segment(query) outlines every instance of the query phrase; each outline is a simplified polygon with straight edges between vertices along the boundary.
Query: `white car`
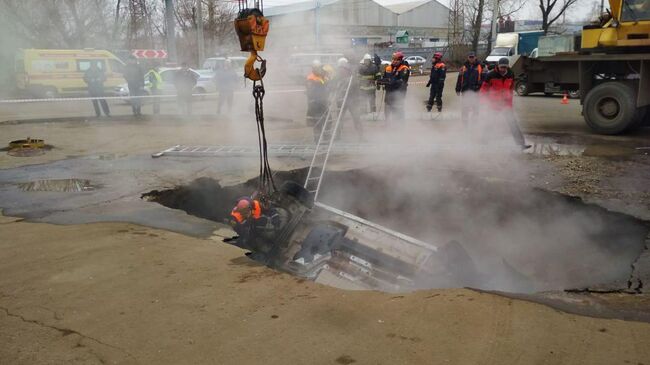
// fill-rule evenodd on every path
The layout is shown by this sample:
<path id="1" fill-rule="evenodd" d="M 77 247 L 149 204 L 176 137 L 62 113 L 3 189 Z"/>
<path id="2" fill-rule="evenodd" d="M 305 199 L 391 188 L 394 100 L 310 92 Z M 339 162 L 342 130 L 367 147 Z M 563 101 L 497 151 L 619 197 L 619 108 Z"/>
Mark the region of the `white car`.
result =
<path id="1" fill-rule="evenodd" d="M 210 70 L 197 70 L 189 69 L 198 76 L 197 83 L 194 89 L 193 93 L 197 94 L 212 93 L 216 92 L 216 87 L 213 81 L 214 72 Z M 178 67 L 174 68 L 160 68 L 159 70 L 163 83 L 162 81 L 161 95 L 176 95 L 176 91 L 173 80 L 175 73 L 181 68 Z M 114 91 L 116 96 L 129 96 L 128 84 L 124 83 L 116 87 Z M 151 84 L 145 79 L 145 95 L 149 95 L 150 93 Z"/>
<path id="2" fill-rule="evenodd" d="M 426 59 L 424 57 L 418 56 L 410 56 L 405 59 L 409 64 L 410 66 L 419 65 L 423 65 L 426 63 Z"/>

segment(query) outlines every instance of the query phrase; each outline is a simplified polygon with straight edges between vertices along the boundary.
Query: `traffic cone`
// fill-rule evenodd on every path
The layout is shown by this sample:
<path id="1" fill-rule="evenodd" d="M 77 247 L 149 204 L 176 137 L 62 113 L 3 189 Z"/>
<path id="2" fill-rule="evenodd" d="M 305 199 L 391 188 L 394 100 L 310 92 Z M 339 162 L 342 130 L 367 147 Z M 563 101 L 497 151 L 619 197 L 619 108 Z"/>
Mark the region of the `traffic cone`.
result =
<path id="1" fill-rule="evenodd" d="M 561 104 L 569 104 L 568 96 L 566 92 L 565 92 L 563 97 L 561 101 Z"/>

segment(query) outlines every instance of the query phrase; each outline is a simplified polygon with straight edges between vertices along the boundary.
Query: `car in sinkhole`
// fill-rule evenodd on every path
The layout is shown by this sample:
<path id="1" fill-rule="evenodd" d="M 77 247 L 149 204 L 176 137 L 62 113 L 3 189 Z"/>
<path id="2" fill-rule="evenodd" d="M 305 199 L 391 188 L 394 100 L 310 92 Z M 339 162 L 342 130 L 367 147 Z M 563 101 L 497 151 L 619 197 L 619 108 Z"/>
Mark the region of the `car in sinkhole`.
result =
<path id="1" fill-rule="evenodd" d="M 454 241 L 438 246 L 422 241 L 314 200 L 312 196 L 301 185 L 288 180 L 269 200 L 282 218 L 280 228 L 272 237 L 258 237 L 245 247 L 229 239 L 225 240 L 251 251 L 250 257 L 278 270 L 334 287 L 355 290 L 379 290 L 389 292 L 401 292 L 424 288 L 482 287 L 481 277 L 469 255 L 458 242 Z"/>

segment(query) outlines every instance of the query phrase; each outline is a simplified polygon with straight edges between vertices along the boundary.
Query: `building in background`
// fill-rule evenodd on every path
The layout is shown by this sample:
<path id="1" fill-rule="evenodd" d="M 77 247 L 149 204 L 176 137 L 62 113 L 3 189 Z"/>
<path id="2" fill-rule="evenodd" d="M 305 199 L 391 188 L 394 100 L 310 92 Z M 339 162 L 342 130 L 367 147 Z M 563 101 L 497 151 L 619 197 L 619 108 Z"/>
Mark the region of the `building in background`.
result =
<path id="1" fill-rule="evenodd" d="M 435 0 L 413 2 L 385 7 L 372 0 L 324 0 L 305 2 L 283 6 L 272 7 L 265 10 L 265 15 L 271 22 L 272 29 L 266 43 L 274 48 L 292 51 L 341 50 L 353 47 L 371 47 L 375 45 L 387 45 L 395 41 L 398 31 L 402 37 L 408 33 L 408 42 L 400 43 L 400 47 L 415 46 L 424 46 L 428 43 L 446 40 L 449 9 Z"/>

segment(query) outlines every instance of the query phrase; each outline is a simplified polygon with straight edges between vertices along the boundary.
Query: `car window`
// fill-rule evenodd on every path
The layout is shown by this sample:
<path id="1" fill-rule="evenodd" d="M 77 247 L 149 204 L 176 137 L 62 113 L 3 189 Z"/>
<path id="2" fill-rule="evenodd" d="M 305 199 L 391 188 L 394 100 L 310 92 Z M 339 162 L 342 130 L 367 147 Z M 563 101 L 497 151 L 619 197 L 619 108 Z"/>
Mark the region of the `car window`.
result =
<path id="1" fill-rule="evenodd" d="M 63 71 L 68 70 L 68 61 L 40 60 L 32 60 L 31 67 L 32 71 L 44 72 Z"/>
<path id="2" fill-rule="evenodd" d="M 110 59 L 108 60 L 110 68 L 112 72 L 121 73 L 123 73 L 123 69 L 124 67 L 122 63 L 117 60 L 113 59 Z"/>
<path id="3" fill-rule="evenodd" d="M 25 72 L 24 65 L 24 60 L 20 59 L 15 61 L 15 72 L 17 73 L 21 73 Z"/>
<path id="4" fill-rule="evenodd" d="M 105 60 L 85 60 L 79 59 L 81 60 L 77 60 L 77 70 L 81 72 L 84 72 L 90 68 L 91 63 L 98 63 L 98 67 L 103 70 L 105 70 L 106 66 L 105 65 Z"/>

